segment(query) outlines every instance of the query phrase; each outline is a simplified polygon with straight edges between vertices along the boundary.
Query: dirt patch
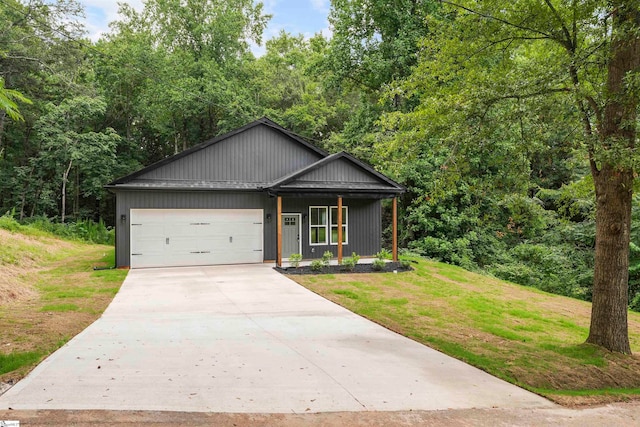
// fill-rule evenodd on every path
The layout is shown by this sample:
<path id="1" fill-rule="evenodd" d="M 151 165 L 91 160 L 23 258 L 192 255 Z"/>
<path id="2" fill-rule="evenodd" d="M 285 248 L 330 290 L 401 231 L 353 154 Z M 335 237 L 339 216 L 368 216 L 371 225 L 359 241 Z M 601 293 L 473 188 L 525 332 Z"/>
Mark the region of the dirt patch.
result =
<path id="1" fill-rule="evenodd" d="M 29 276 L 42 270 L 42 264 L 45 259 L 62 250 L 72 249 L 75 245 L 72 243 L 50 238 L 24 235 L 19 233 L 12 233 L 6 230 L 0 229 L 0 305 L 4 305 L 14 303 L 31 300 L 37 297 L 38 293 L 34 287 L 34 281 Z"/>
<path id="2" fill-rule="evenodd" d="M 0 420 L 20 420 L 22 424 L 34 427 L 72 425 L 78 427 L 116 426 L 120 427 L 147 426 L 177 426 L 264 427 L 277 425 L 283 427 L 304 426 L 369 427 L 398 426 L 436 426 L 453 427 L 510 425 L 531 426 L 565 426 L 572 427 L 613 425 L 618 426 L 636 426 L 640 417 L 640 405 L 636 401 L 606 406 L 575 409 L 558 408 L 546 409 L 465 409 L 434 411 L 414 411 L 380 412 L 375 411 L 297 414 L 262 414 L 200 413 L 151 411 L 61 411 L 40 410 L 0 411 Z"/>
<path id="3" fill-rule="evenodd" d="M 0 305 L 6 305 L 22 301 L 27 301 L 37 297 L 38 293 L 31 287 L 12 279 L 19 274 L 12 275 L 9 269 L 0 268 Z"/>

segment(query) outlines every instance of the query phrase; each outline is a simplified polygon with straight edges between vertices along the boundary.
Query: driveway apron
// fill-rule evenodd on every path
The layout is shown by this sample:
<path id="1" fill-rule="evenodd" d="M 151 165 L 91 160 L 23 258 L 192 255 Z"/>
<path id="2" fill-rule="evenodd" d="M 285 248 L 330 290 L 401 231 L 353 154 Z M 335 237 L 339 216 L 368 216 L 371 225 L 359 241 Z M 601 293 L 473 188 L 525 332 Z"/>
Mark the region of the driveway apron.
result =
<path id="1" fill-rule="evenodd" d="M 534 408 L 555 406 L 544 399 L 379 326 L 309 291 L 265 265 L 225 266 L 131 270 L 120 291 L 101 318 L 44 361 L 29 375 L 0 397 L 0 409 L 74 409 L 155 410 L 209 412 L 282 413 L 363 411 L 435 410 L 453 408 Z"/>

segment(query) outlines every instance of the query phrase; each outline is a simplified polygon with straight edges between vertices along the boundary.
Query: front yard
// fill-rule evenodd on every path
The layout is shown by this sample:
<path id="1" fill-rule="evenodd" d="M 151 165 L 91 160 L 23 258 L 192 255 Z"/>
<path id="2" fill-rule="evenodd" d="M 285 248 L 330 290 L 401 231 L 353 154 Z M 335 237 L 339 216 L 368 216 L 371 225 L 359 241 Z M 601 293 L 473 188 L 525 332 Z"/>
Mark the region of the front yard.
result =
<path id="1" fill-rule="evenodd" d="M 473 365 L 496 376 L 567 405 L 599 403 L 640 398 L 640 357 L 613 354 L 583 343 L 589 333 L 590 303 L 547 293 L 466 271 L 457 267 L 425 260 L 416 260 L 413 272 L 358 275 L 350 274 L 289 277 L 313 291 L 388 328 Z M 640 314 L 630 312 L 629 325 L 632 350 L 640 353 Z"/>

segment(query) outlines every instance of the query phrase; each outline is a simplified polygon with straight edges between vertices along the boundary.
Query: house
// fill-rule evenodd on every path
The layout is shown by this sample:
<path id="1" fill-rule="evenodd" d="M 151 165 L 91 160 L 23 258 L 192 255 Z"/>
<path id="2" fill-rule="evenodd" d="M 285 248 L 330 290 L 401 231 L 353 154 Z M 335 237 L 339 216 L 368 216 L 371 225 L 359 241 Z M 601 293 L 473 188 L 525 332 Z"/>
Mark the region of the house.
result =
<path id="1" fill-rule="evenodd" d="M 214 138 L 115 181 L 106 186 L 116 197 L 116 263 L 118 267 L 150 267 L 275 262 L 279 265 L 292 254 L 299 253 L 305 258 L 320 258 L 325 251 L 330 251 L 341 260 L 343 254 L 373 255 L 380 250 L 382 229 L 381 199 L 393 198 L 394 257 L 397 257 L 397 195 L 405 191 L 402 186 L 345 152 L 329 154 L 265 117 L 234 131 Z"/>

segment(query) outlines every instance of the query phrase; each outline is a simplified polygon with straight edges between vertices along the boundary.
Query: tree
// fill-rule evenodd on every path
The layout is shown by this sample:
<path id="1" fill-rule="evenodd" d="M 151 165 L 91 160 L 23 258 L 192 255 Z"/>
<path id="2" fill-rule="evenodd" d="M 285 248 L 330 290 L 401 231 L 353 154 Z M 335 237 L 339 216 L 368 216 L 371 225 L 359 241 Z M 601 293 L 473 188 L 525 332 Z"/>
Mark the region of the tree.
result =
<path id="1" fill-rule="evenodd" d="M 398 113 L 386 115 L 386 127 L 407 136 L 409 128 L 413 134 L 407 140 L 419 145 L 420 137 L 437 128 L 436 136 L 453 150 L 443 167 L 452 167 L 467 143 L 494 143 L 483 138 L 488 120 L 497 109 L 506 107 L 516 112 L 524 108 L 531 112 L 537 103 L 564 105 L 566 113 L 559 120 L 582 127 L 582 133 L 566 133 L 562 143 L 571 150 L 579 149 L 587 160 L 593 177 L 596 197 L 596 241 L 591 328 L 587 341 L 615 352 L 630 353 L 627 328 L 627 304 L 629 237 L 634 173 L 638 158 L 635 148 L 640 90 L 640 6 L 639 0 L 617 1 L 594 0 L 565 2 L 550 0 L 516 0 L 507 4 L 498 0 L 442 1 L 443 9 L 428 18 L 432 34 L 424 40 L 419 64 L 409 79 L 390 91 L 418 98 L 421 104 L 408 114 Z M 386 145 L 386 150 L 410 151 L 412 147 L 401 147 L 399 135 Z M 533 120 L 554 121 L 543 111 L 539 111 Z M 523 132 L 519 149 L 527 151 L 528 135 Z M 445 136 L 445 129 L 455 137 Z M 518 121 L 508 122 L 518 127 Z"/>
<path id="2" fill-rule="evenodd" d="M 325 75 L 319 70 L 318 63 L 326 56 L 329 43 L 320 33 L 307 39 L 302 34 L 295 36 L 282 31 L 279 34 L 266 42 L 266 53 L 251 64 L 252 78 L 249 84 L 254 97 L 252 101 L 261 115 L 270 117 L 287 128 L 321 145 L 325 142 L 331 133 L 339 131 L 351 112 L 351 106 L 340 91 L 328 87 Z"/>
<path id="3" fill-rule="evenodd" d="M 263 14 L 262 3 L 245 0 L 212 0 L 202 1 L 152 0 L 146 2 L 142 11 L 138 12 L 125 4 L 120 9 L 123 19 L 112 24 L 113 31 L 100 44 L 100 48 L 108 54 L 98 60 L 97 74 L 109 100 L 109 119 L 117 123 L 117 129 L 129 138 L 137 138 L 145 148 L 143 162 L 147 164 L 207 139 L 219 133 L 230 130 L 257 116 L 246 82 L 251 78 L 248 70 L 254 59 L 249 49 L 249 42 L 260 43 L 269 15 Z"/>
<path id="4" fill-rule="evenodd" d="M 0 29 L 0 78 L 4 83 L 4 88 L 17 91 L 33 102 L 21 104 L 19 112 L 24 120 L 11 121 L 9 116 L 0 108 L 0 209 L 18 209 L 21 220 L 26 212 L 45 214 L 55 214 L 56 210 L 38 210 L 36 206 L 55 207 L 55 194 L 46 192 L 37 177 L 38 173 L 32 160 L 38 155 L 40 147 L 33 131 L 34 122 L 44 113 L 49 103 L 59 104 L 64 98 L 80 94 L 93 95 L 90 70 L 87 66 L 87 46 L 89 42 L 82 39 L 84 32 L 78 18 L 82 13 L 82 8 L 76 0 L 28 0 L 24 1 L 4 0 L 0 2 L 0 20 L 3 24 Z M 8 100 L 22 102 L 18 97 L 14 96 Z M 11 96 L 18 92 L 9 92 Z"/>
<path id="5" fill-rule="evenodd" d="M 52 170 L 55 178 L 59 179 L 61 202 L 60 212 L 61 222 L 64 223 L 67 213 L 67 188 L 71 171 L 75 166 L 78 179 L 82 176 L 83 190 L 86 195 L 99 196 L 102 191 L 102 186 L 112 178 L 116 161 L 115 150 L 121 138 L 110 128 L 100 132 L 95 131 L 95 124 L 105 112 L 106 106 L 103 100 L 99 98 L 79 97 L 63 101 L 59 106 L 51 106 L 50 112 L 39 119 L 34 127 L 41 142 L 42 151 L 36 161 L 42 169 Z"/>
<path id="6" fill-rule="evenodd" d="M 392 80 L 408 76 L 411 68 L 417 61 L 418 40 L 429 33 L 424 17 L 435 8 L 435 1 L 428 0 L 333 0 L 329 20 L 333 27 L 333 37 L 331 41 L 331 51 L 326 59 L 327 65 L 335 71 L 337 79 L 375 91 Z"/>

